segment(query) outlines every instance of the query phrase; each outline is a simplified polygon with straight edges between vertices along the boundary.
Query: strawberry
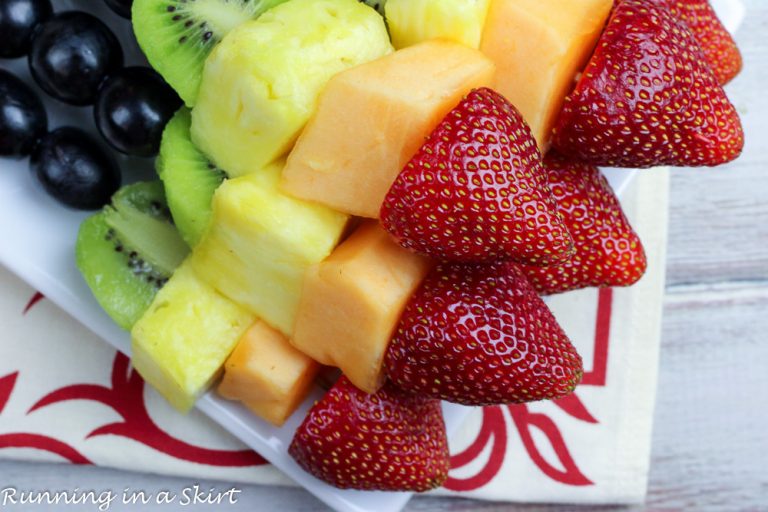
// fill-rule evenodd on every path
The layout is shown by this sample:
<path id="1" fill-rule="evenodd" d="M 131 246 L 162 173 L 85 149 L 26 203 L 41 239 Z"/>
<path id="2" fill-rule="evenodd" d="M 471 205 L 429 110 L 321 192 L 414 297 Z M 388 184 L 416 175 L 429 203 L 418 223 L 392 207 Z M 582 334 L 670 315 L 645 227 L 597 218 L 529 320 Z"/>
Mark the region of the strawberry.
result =
<path id="1" fill-rule="evenodd" d="M 403 247 L 443 260 L 482 262 L 502 258 L 532 264 L 546 265 L 564 261 L 572 255 L 573 243 L 547 187 L 541 166 L 541 157 L 530 130 L 515 107 L 496 92 L 483 88 L 471 92 L 438 126 L 396 179 L 385 198 L 380 217 L 383 225 Z"/>
<path id="2" fill-rule="evenodd" d="M 575 241 L 576 252 L 572 259 L 559 265 L 547 267 L 520 266 L 539 294 L 553 294 L 588 287 L 615 286 L 629 286 L 641 278 L 646 268 L 646 256 L 640 239 L 633 230 L 608 182 L 596 167 L 589 164 L 571 161 L 551 151 L 544 160 L 544 166 L 550 187 L 557 201 L 559 211 L 565 220 Z"/>
<path id="3" fill-rule="evenodd" d="M 728 83 L 740 73 L 743 63 L 741 54 L 732 36 L 723 25 L 708 0 L 651 0 L 668 8 L 673 17 L 685 23 L 697 39 L 701 48 L 721 85 Z"/>
<path id="4" fill-rule="evenodd" d="M 386 385 L 375 394 L 369 395 L 357 388 L 344 376 L 312 407 L 296 432 L 288 452 L 302 468 L 316 477 L 336 487 L 367 490 L 406 491 L 421 492 L 440 487 L 447 477 L 450 465 L 446 432 L 440 405 L 437 401 L 405 393 L 390 385 Z"/>
<path id="5" fill-rule="evenodd" d="M 553 145 L 561 154 L 597 165 L 621 167 L 649 167 L 657 165 L 696 166 L 714 166 L 733 160 L 742 152 L 743 132 L 737 112 L 724 93 L 693 35 L 664 8 L 643 0 L 624 0 L 615 9 L 593 56 L 572 94 L 567 99 L 553 132 Z"/>
<path id="6" fill-rule="evenodd" d="M 549 309 L 536 293 L 517 265 L 511 262 L 496 262 L 488 265 L 449 263 L 438 265 L 426 279 L 407 305 L 387 352 L 385 362 L 389 379 L 404 390 L 467 405 L 486 405 L 525 402 L 563 397 L 573 391 L 583 373 L 581 359 Z"/>

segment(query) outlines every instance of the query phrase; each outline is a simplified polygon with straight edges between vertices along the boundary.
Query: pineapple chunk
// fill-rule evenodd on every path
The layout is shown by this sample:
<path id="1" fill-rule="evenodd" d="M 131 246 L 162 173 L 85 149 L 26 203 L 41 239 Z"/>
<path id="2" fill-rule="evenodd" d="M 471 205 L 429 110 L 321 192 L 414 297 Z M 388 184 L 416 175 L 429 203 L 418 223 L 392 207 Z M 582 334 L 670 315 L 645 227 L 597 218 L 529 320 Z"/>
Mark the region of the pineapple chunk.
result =
<path id="1" fill-rule="evenodd" d="M 171 278 L 156 296 L 149 309 L 132 329 L 132 364 L 145 380 L 153 386 L 175 407 L 181 411 L 187 411 L 193 406 L 197 398 L 210 387 L 219 374 L 226 359 L 243 333 L 254 321 L 254 316 L 224 297 L 199 279 L 192 270 L 188 259 L 176 270 Z"/>
<path id="2" fill-rule="evenodd" d="M 479 47 L 490 0 L 389 0 L 385 6 L 386 17 L 394 47 L 398 49 L 413 45 L 430 39 L 439 38 L 449 39 L 475 49 Z"/>
<path id="3" fill-rule="evenodd" d="M 392 49 L 383 19 L 373 10 L 355 0 L 292 0 L 268 11 L 257 19 L 243 24 L 232 31 L 217 45 L 206 61 L 198 98 L 192 114 L 192 141 L 219 166 L 234 177 L 255 171 L 276 160 L 288 151 L 315 108 L 318 94 L 331 77 L 341 71 L 390 53 Z"/>
<path id="4" fill-rule="evenodd" d="M 281 426 L 307 396 L 320 367 L 315 361 L 292 346 L 287 338 L 261 321 L 257 321 L 243 336 L 226 363 L 224 376 L 218 388 L 219 395 L 231 400 L 239 400 L 254 413 L 273 424 Z"/>
<path id="5" fill-rule="evenodd" d="M 308 266 L 323 260 L 337 244 L 346 226 L 349 217 L 321 205 L 293 198 L 280 192 L 278 186 L 283 165 L 280 161 L 256 173 L 227 181 L 215 193 L 213 203 L 213 221 L 206 236 L 196 248 L 192 257 L 193 268 L 203 279 L 227 297 L 254 313 L 273 327 L 290 336 L 301 292 L 303 276 Z"/>

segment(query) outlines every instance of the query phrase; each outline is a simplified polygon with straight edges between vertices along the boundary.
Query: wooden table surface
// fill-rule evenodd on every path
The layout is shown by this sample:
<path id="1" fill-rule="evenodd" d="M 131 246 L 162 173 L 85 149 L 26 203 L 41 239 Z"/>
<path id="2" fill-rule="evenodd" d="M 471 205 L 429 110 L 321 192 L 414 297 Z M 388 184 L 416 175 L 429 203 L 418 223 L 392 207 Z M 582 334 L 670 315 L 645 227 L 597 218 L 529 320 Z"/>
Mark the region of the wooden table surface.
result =
<path id="1" fill-rule="evenodd" d="M 768 310 L 768 75 L 768 0 L 746 0 L 748 16 L 738 38 L 747 65 L 742 75 L 729 86 L 729 94 L 743 116 L 747 136 L 746 151 L 738 162 L 713 170 L 676 170 L 672 182 L 668 271 L 660 370 L 648 504 L 623 510 L 675 511 L 680 510 L 768 511 Z M 178 489 L 190 484 L 184 480 L 132 474 L 95 468 L 0 462 L 0 483 L 29 488 L 105 489 L 141 488 L 149 490 Z M 323 510 L 322 504 L 300 489 L 244 487 L 239 503 L 225 510 L 271 511 L 279 507 L 286 511 Z M 413 511 L 575 511 L 576 507 L 544 507 L 416 497 L 408 507 Z"/>

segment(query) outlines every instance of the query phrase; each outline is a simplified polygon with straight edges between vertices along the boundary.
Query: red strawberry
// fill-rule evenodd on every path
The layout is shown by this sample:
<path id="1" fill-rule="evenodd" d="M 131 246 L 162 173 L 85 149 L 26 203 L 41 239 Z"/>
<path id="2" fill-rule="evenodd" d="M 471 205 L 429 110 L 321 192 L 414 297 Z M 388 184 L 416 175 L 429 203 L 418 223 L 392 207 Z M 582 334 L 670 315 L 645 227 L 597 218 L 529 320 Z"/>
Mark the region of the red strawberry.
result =
<path id="1" fill-rule="evenodd" d="M 540 155 L 530 130 L 517 110 L 498 93 L 486 88 L 472 91 L 441 123 L 399 175 L 386 196 L 380 215 L 382 224 L 404 247 L 443 260 L 480 262 L 503 258 L 533 264 L 547 265 L 566 260 L 572 255 L 573 243 L 556 209 L 542 172 Z"/>
<path id="2" fill-rule="evenodd" d="M 673 16 L 686 24 L 698 41 L 720 84 L 723 85 L 729 82 L 738 75 L 742 68 L 743 63 L 741 54 L 732 36 L 723 25 L 708 0 L 652 0 L 655 2 L 668 8 Z"/>
<path id="3" fill-rule="evenodd" d="M 580 380 L 583 372 L 581 358 L 551 313 L 515 263 L 497 262 L 489 265 L 443 264 L 436 267 L 413 296 L 406 308 L 386 355 L 387 375 L 394 384 L 405 390 L 466 405 L 484 405 L 525 402 L 563 397 L 571 392 Z"/>
<path id="4" fill-rule="evenodd" d="M 628 286 L 640 279 L 645 271 L 647 262 L 644 250 L 639 238 L 633 230 L 608 182 L 596 167 L 583 163 L 570 161 L 551 151 L 544 160 L 549 185 L 557 201 L 559 210 L 570 230 L 575 242 L 576 252 L 572 259 L 560 265 L 547 267 L 521 266 L 522 271 L 540 294 L 553 294 L 586 287 L 615 286 Z"/>
<path id="5" fill-rule="evenodd" d="M 289 449 L 290 454 L 302 468 L 316 477 L 336 487 L 367 490 L 406 491 L 422 492 L 440 487 L 447 477 L 450 465 L 446 432 L 439 401 L 405 393 L 388 384 L 375 394 L 369 395 L 353 386 L 346 377 L 342 377 L 319 402 L 313 406 L 297 430 Z"/>
<path id="6" fill-rule="evenodd" d="M 624 167 L 649 167 L 657 165 L 695 166 L 722 164 L 738 157 L 743 147 L 743 132 L 738 115 L 719 84 L 692 33 L 672 17 L 668 10 L 643 0 L 624 0 L 615 9 L 593 56 L 572 94 L 567 98 L 553 134 L 553 145 L 561 154 L 597 165 Z"/>

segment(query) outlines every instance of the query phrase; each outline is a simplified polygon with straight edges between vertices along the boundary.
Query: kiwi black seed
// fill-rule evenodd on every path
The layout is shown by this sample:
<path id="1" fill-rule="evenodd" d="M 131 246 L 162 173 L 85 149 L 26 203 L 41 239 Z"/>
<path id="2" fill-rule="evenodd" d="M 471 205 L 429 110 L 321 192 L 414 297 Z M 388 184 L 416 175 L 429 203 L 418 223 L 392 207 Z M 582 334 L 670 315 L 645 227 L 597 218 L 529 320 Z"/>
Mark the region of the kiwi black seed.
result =
<path id="1" fill-rule="evenodd" d="M 189 107 L 195 104 L 206 58 L 218 42 L 235 27 L 249 20 L 254 19 L 271 8 L 288 0 L 133 0 L 132 17 L 135 35 L 149 62 L 177 92 Z"/>
<path id="2" fill-rule="evenodd" d="M 177 266 L 181 263 L 188 253 L 188 249 L 172 222 L 161 182 L 155 181 L 125 186 L 116 193 L 111 204 L 82 223 L 76 246 L 77 265 L 98 302 L 120 327 L 129 330 L 148 308 L 157 292 L 168 280 Z"/>

